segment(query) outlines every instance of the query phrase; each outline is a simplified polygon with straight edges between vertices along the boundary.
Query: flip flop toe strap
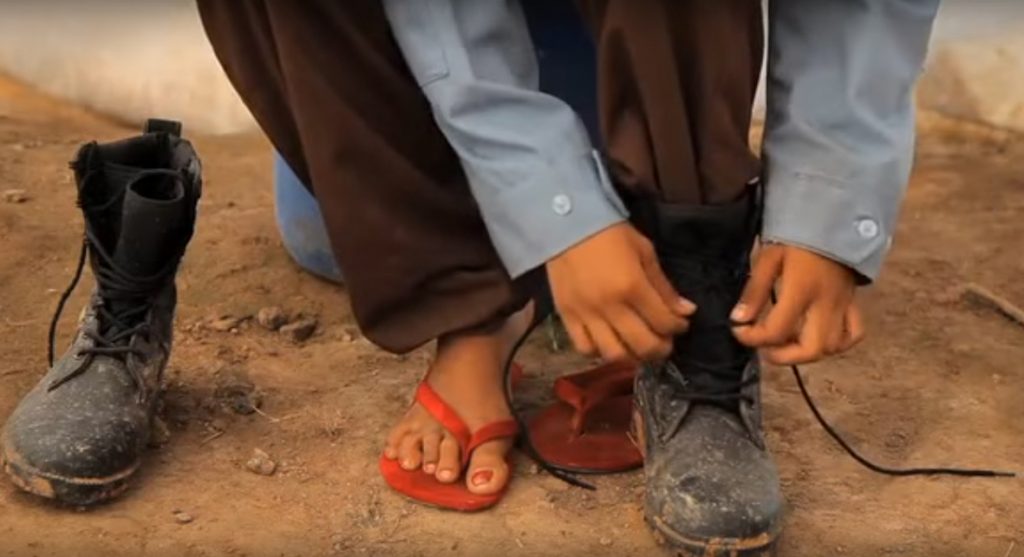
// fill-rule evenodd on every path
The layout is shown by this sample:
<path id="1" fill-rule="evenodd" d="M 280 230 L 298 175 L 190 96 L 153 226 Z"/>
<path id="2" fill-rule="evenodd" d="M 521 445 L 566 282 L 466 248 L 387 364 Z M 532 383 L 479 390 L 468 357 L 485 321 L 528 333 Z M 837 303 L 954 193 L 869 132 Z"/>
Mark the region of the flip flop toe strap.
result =
<path id="1" fill-rule="evenodd" d="M 466 467 L 474 450 L 484 443 L 498 439 L 515 437 L 518 433 L 519 427 L 514 419 L 502 420 L 485 425 L 475 432 L 471 432 L 464 420 L 457 413 L 425 380 L 419 386 L 416 393 L 416 401 L 455 438 L 460 448 L 462 467 Z"/>

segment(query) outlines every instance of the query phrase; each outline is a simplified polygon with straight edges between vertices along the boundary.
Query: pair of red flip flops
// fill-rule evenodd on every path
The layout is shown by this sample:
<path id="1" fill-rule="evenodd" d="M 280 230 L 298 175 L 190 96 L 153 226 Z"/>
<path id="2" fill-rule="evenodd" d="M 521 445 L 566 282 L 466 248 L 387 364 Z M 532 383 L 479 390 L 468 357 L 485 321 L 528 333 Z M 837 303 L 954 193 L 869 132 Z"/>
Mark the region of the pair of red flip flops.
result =
<path id="1" fill-rule="evenodd" d="M 554 384 L 553 390 L 557 401 L 537 415 L 529 425 L 529 439 L 541 458 L 553 467 L 576 473 L 613 473 L 633 469 L 642 465 L 642 457 L 629 435 L 632 406 L 633 381 L 637 370 L 634 365 L 607 364 L 586 371 L 561 377 Z M 493 506 L 504 496 L 505 490 L 489 495 L 474 494 L 461 482 L 446 484 L 420 469 L 411 471 L 401 468 L 397 461 L 381 456 L 380 470 L 387 483 L 398 492 L 418 501 L 438 507 L 467 512 L 483 510 Z M 483 443 L 497 439 L 514 437 L 520 432 L 516 421 L 511 419 L 493 423 L 472 432 L 458 415 L 424 380 L 417 390 L 416 401 L 440 423 L 458 441 L 464 471 L 473 451 Z M 513 389 L 522 376 L 522 369 L 512 363 L 511 382 Z"/>

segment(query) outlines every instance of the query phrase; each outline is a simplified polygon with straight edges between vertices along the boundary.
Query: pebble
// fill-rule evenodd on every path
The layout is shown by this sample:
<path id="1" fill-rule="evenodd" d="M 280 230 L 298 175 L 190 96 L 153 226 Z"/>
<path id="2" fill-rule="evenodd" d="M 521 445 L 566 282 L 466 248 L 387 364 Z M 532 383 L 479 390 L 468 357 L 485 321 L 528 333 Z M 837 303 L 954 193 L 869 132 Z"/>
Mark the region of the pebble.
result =
<path id="1" fill-rule="evenodd" d="M 179 524 L 188 524 L 194 521 L 194 517 L 186 512 L 178 510 L 174 510 L 173 514 L 175 521 Z"/>
<path id="2" fill-rule="evenodd" d="M 288 315 L 279 307 L 273 306 L 261 308 L 257 314 L 257 321 L 259 325 L 270 331 L 276 331 L 286 324 L 288 320 Z"/>
<path id="3" fill-rule="evenodd" d="M 311 317 L 305 317 L 283 326 L 279 331 L 290 339 L 295 342 L 302 342 L 310 338 L 316 330 L 318 323 L 316 319 Z"/>
<path id="4" fill-rule="evenodd" d="M 242 319 L 231 316 L 225 316 L 211 321 L 208 326 L 211 330 L 219 332 L 228 332 L 238 327 Z"/>
<path id="5" fill-rule="evenodd" d="M 158 416 L 151 421 L 149 444 L 152 447 L 160 447 L 168 443 L 171 437 L 171 433 L 165 421 Z"/>
<path id="6" fill-rule="evenodd" d="M 9 189 L 3 191 L 2 195 L 4 202 L 18 204 L 26 202 L 29 198 L 26 191 L 21 189 Z"/>
<path id="7" fill-rule="evenodd" d="M 277 463 L 273 461 L 267 453 L 258 448 L 254 449 L 252 457 L 246 463 L 246 468 L 252 473 L 263 476 L 270 476 L 274 474 L 277 469 Z"/>

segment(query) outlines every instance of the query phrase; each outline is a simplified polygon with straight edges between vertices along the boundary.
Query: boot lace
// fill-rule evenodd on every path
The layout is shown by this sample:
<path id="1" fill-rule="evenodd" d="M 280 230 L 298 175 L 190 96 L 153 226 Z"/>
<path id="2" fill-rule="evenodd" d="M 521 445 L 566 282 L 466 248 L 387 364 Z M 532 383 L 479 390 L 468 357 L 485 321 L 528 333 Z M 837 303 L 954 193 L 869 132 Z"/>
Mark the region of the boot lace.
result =
<path id="1" fill-rule="evenodd" d="M 96 305 L 97 326 L 95 330 L 88 328 L 81 333 L 93 343 L 76 351 L 74 357 L 80 360 L 73 368 L 50 383 L 46 390 L 51 391 L 86 372 L 96 356 L 108 356 L 121 361 L 140 395 L 144 397 L 144 379 L 140 366 L 130 365 L 128 360 L 131 355 L 138 359 L 146 357 L 146 352 L 134 344 L 136 338 L 151 339 L 151 326 L 145 318 L 151 308 L 155 296 L 176 271 L 177 258 L 157 274 L 147 277 L 134 276 L 118 265 L 99 240 L 97 235 L 86 218 L 85 233 L 73 278 L 60 297 L 56 310 L 51 320 L 48 337 L 48 363 L 52 369 L 55 359 L 56 330 L 68 300 L 79 284 L 88 254 L 93 255 L 93 270 L 97 286 L 96 294 L 100 301 Z"/>

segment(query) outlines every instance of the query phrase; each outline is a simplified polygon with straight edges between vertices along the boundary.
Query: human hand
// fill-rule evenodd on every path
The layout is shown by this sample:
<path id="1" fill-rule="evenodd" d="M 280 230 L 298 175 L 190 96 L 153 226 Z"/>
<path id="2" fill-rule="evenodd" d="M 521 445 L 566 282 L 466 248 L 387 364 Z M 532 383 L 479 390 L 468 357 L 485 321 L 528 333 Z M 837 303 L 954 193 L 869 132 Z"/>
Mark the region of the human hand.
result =
<path id="1" fill-rule="evenodd" d="M 653 361 L 666 358 L 672 350 L 672 337 L 688 330 L 688 318 L 696 309 L 695 305 L 679 296 L 661 269 L 651 242 L 629 224 L 624 222 L 612 226 L 582 241 L 549 261 L 546 267 L 555 303 L 575 348 L 584 355 L 599 355 L 606 361 Z"/>
<path id="2" fill-rule="evenodd" d="M 788 365 L 814 362 L 826 356 L 845 352 L 861 341 L 865 333 L 862 315 L 855 301 L 856 277 L 854 272 L 842 264 L 802 248 L 778 244 L 763 245 L 753 265 L 751 276 L 730 319 L 737 324 L 733 330 L 735 337 L 745 345 L 762 349 L 762 354 L 770 363 Z M 778 286 L 778 301 L 762 316 L 777 282 Z"/>

